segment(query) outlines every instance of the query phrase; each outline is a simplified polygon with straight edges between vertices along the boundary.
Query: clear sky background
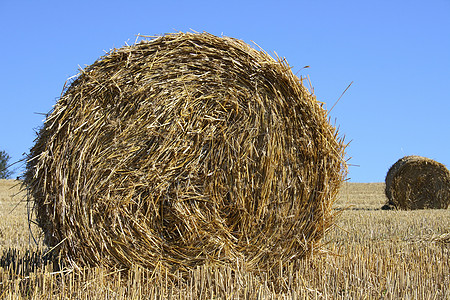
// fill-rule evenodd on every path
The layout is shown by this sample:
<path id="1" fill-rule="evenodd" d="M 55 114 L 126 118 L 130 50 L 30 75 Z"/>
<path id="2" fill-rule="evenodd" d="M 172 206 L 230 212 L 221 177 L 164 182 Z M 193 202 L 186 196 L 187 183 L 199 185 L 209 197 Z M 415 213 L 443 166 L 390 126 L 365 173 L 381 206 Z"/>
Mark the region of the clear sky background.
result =
<path id="1" fill-rule="evenodd" d="M 351 142 L 347 150 L 349 161 L 349 180 L 353 182 L 382 182 L 389 167 L 404 155 L 422 155 L 436 160 L 450 167 L 450 0 L 417 1 L 413 0 L 341 1 L 326 0 L 306 1 L 168 1 L 83 1 L 0 1 L 0 150 L 5 150 L 11 157 L 11 163 L 20 160 L 31 147 L 44 118 L 40 113 L 47 113 L 57 101 L 66 79 L 78 73 L 78 68 L 89 65 L 112 48 L 134 43 L 137 35 L 159 35 L 170 32 L 192 30 L 237 38 L 249 43 L 255 42 L 269 53 L 275 52 L 286 59 L 299 76 L 309 76 L 318 100 L 326 103 L 329 110 L 351 82 L 354 82 L 331 112 L 332 121 L 340 126 L 340 132 Z M 16 177 L 23 171 L 23 164 L 17 164 L 13 167 Z"/>

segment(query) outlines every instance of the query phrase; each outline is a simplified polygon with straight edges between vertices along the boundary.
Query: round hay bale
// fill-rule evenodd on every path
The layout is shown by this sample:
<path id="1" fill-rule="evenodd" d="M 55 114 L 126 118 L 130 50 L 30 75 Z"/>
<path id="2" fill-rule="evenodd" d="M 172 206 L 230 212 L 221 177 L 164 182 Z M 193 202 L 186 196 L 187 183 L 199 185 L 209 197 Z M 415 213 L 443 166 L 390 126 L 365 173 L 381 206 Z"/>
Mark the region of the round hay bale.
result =
<path id="1" fill-rule="evenodd" d="M 385 194 L 389 201 L 383 208 L 396 208 L 404 210 L 423 209 L 429 208 L 432 209 L 445 209 L 449 207 L 450 201 L 450 172 L 444 165 L 431 159 L 419 156 L 405 156 L 390 167 L 385 179 Z"/>
<path id="2" fill-rule="evenodd" d="M 249 269 L 263 269 L 277 263 L 301 258 L 315 250 L 333 218 L 331 207 L 346 173 L 343 141 L 328 120 L 326 110 L 302 84 L 284 60 L 275 60 L 265 52 L 256 50 L 240 40 L 203 33 L 178 33 L 163 36 L 111 51 L 81 72 L 65 91 L 48 116 L 29 155 L 25 181 L 35 202 L 36 218 L 45 235 L 45 242 L 76 266 L 100 265 L 125 268 L 135 264 L 173 274 L 178 270 L 188 270 L 206 261 L 224 263 L 240 260 L 245 262 Z"/>

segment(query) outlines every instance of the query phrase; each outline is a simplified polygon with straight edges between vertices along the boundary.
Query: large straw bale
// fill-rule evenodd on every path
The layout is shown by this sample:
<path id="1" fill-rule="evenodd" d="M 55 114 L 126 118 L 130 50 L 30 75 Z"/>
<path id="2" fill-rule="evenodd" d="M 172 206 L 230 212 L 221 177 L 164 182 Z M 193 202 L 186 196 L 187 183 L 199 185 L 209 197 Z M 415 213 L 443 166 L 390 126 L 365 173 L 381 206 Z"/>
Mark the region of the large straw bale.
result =
<path id="1" fill-rule="evenodd" d="M 425 157 L 417 156 L 405 156 L 391 166 L 386 176 L 385 181 L 386 185 L 385 192 L 388 202 L 384 207 L 385 209 L 391 207 L 406 210 L 433 208 L 435 209 L 448 208 L 450 204 L 450 172 L 444 165 L 434 160 Z"/>
<path id="2" fill-rule="evenodd" d="M 76 266 L 103 265 L 124 268 L 136 264 L 174 274 L 177 270 L 187 270 L 206 261 L 224 263 L 241 260 L 251 269 L 271 267 L 278 263 L 301 258 L 317 249 L 321 239 L 333 220 L 332 205 L 346 173 L 343 141 L 329 121 L 326 110 L 302 84 L 284 60 L 274 59 L 263 51 L 256 50 L 240 40 L 203 33 L 176 33 L 142 41 L 134 45 L 113 50 L 88 67 L 70 84 L 49 114 L 31 150 L 25 180 L 34 201 L 37 221 L 45 234 L 45 242 Z"/>

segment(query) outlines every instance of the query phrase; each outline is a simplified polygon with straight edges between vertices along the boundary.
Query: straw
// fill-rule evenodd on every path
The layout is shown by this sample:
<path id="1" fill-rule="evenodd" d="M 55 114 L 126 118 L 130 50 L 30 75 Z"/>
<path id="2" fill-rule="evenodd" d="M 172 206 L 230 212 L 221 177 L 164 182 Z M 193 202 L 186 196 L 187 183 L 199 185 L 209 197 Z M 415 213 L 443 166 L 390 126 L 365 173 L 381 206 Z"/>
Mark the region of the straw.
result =
<path id="1" fill-rule="evenodd" d="M 405 156 L 390 167 L 385 179 L 386 183 L 385 194 L 389 201 L 383 208 L 391 207 L 405 210 L 431 208 L 435 209 L 448 208 L 450 204 L 450 171 L 442 164 L 429 158 L 418 156 Z"/>
<path id="2" fill-rule="evenodd" d="M 250 270 L 270 268 L 279 263 L 301 259 L 319 247 L 320 240 L 333 222 L 332 205 L 346 173 L 343 141 L 328 120 L 326 110 L 293 74 L 285 59 L 274 59 L 262 50 L 256 50 L 240 40 L 203 33 L 176 33 L 142 41 L 134 45 L 113 50 L 85 69 L 66 89 L 48 116 L 29 155 L 25 182 L 34 199 L 37 222 L 44 232 L 46 245 L 54 247 L 75 266 L 103 266 L 125 268 L 136 265 L 173 274 L 191 269 L 207 261 L 222 264 L 242 260 Z"/>

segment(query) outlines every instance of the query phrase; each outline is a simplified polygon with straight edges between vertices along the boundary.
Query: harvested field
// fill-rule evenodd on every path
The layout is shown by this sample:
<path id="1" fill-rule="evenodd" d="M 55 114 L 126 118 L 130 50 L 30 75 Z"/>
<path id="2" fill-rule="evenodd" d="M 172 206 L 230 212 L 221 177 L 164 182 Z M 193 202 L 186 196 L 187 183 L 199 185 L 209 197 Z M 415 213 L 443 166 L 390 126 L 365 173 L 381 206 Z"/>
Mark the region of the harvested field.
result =
<path id="1" fill-rule="evenodd" d="M 10 196 L 18 193 L 17 181 L 0 180 L 0 250 L 2 254 L 0 269 L 0 294 L 2 299 L 16 299 L 22 297 L 29 299 L 104 299 L 108 298 L 121 299 L 256 299 L 389 299 L 450 299 L 450 209 L 436 209 L 405 211 L 383 211 L 379 209 L 386 200 L 384 193 L 384 183 L 346 183 L 341 190 L 339 198 L 335 206 L 341 214 L 334 228 L 327 233 L 324 240 L 327 250 L 302 260 L 302 268 L 293 272 L 288 263 L 279 275 L 280 291 L 266 278 L 257 276 L 238 265 L 234 267 L 204 266 L 190 272 L 187 279 L 169 280 L 164 274 L 152 274 L 136 266 L 124 274 L 97 267 L 83 269 L 80 273 L 69 269 L 57 270 L 53 265 L 40 258 L 46 252 L 40 235 L 35 231 L 38 242 L 37 246 L 29 236 L 26 203 L 19 200 L 25 195 Z"/>

